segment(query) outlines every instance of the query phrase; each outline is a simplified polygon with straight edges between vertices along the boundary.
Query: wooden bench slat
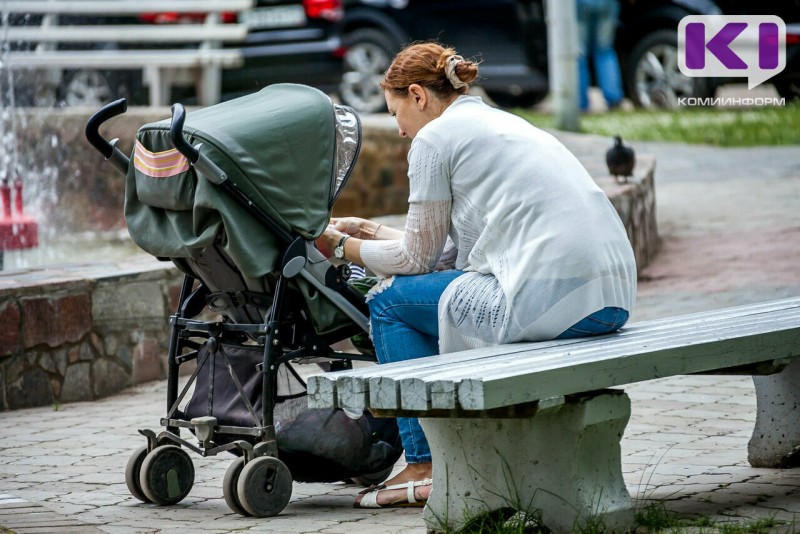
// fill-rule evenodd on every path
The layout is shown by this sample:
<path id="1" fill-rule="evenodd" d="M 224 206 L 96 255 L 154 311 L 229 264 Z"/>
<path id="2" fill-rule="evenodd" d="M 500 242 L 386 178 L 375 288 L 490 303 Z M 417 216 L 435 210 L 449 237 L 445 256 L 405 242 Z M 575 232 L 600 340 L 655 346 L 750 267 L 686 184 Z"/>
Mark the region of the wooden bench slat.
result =
<path id="1" fill-rule="evenodd" d="M 646 366 L 636 361 L 636 356 L 628 360 L 610 359 L 584 362 L 571 368 L 559 368 L 539 373 L 531 384 L 531 376 L 510 376 L 485 380 L 469 379 L 460 382 L 458 388 L 459 405 L 464 409 L 481 410 L 512 403 L 523 402 L 551 396 L 591 390 L 682 374 L 692 374 L 713 368 L 723 356 L 733 365 L 742 365 L 750 362 L 753 354 L 761 360 L 798 355 L 787 350 L 788 343 L 796 341 L 800 335 L 800 326 L 792 330 L 758 335 L 754 337 L 731 338 L 702 345 L 703 354 L 698 354 L 697 347 L 674 347 L 637 355 L 647 358 Z"/>
<path id="2" fill-rule="evenodd" d="M 743 316 L 741 308 L 734 313 L 729 310 L 716 313 L 694 314 L 670 321 L 662 320 L 639 323 L 626 328 L 614 335 L 588 339 L 514 344 L 462 352 L 457 355 L 445 355 L 381 366 L 377 370 L 373 367 L 322 378 L 338 381 L 336 388 L 340 398 L 355 397 L 345 403 L 357 402 L 368 389 L 370 394 L 369 405 L 388 410 L 400 408 L 400 381 L 409 379 L 438 380 L 451 375 L 463 375 L 463 366 L 468 365 L 484 372 L 488 366 L 499 366 L 517 363 L 524 353 L 533 353 L 540 365 L 548 357 L 560 359 L 565 351 L 579 350 L 591 343 L 591 350 L 598 350 L 604 345 L 616 350 L 627 340 L 635 335 L 636 343 L 653 342 L 664 337 L 678 336 L 683 339 L 691 328 L 712 329 L 718 324 L 729 323 L 733 318 L 750 325 L 759 314 L 784 310 L 788 305 L 790 310 L 800 310 L 791 306 L 795 304 L 800 308 L 800 298 L 796 303 L 792 301 L 767 307 L 761 306 L 749 310 Z M 441 388 L 433 393 L 446 396 L 448 389 L 440 384 Z M 359 384 L 359 377 L 367 376 L 369 385 Z M 438 407 L 447 407 L 447 404 L 437 403 Z M 647 332 L 647 340 L 641 336 Z"/>
<path id="3" fill-rule="evenodd" d="M 719 310 L 690 314 L 682 316 L 641 322 L 627 326 L 619 332 L 619 336 L 626 335 L 636 329 L 647 329 L 652 331 L 678 328 L 676 321 L 687 327 L 693 324 L 700 324 L 710 321 L 723 321 L 731 317 L 748 316 L 796 307 L 800 312 L 800 298 L 760 303 L 756 305 L 735 307 Z M 334 374 L 316 375 L 312 376 L 312 384 L 318 376 L 323 380 L 331 380 L 344 375 L 356 377 L 361 376 L 376 377 L 385 374 L 398 377 L 404 368 L 408 368 L 409 372 L 415 373 L 425 369 L 434 369 L 438 367 L 449 368 L 453 362 L 454 354 L 432 356 L 420 359 L 382 365 L 378 368 L 372 367 L 363 367 Z M 579 339 L 538 342 L 525 342 L 464 351 L 459 353 L 457 357 L 459 361 L 479 360 L 504 355 L 510 355 L 534 349 L 538 350 L 549 347 L 562 347 L 566 345 L 586 343 L 587 338 Z"/>
<path id="4" fill-rule="evenodd" d="M 462 366 L 455 375 L 459 381 L 457 399 L 448 400 L 445 396 L 454 380 L 446 375 L 434 378 L 431 384 L 420 381 L 400 381 L 404 409 L 424 409 L 420 395 L 437 399 L 434 408 L 444 408 L 443 404 L 457 404 L 465 409 L 472 409 L 484 400 L 469 400 L 479 391 L 478 398 L 489 397 L 488 391 L 503 390 L 503 383 L 524 380 L 526 385 L 523 396 L 531 396 L 531 400 L 597 389 L 679 374 L 692 374 L 722 367 L 720 357 L 725 356 L 725 368 L 773 359 L 787 354 L 766 350 L 728 354 L 719 348 L 739 343 L 755 335 L 767 336 L 776 331 L 793 328 L 796 336 L 800 337 L 800 317 L 796 316 L 782 319 L 766 319 L 758 324 L 739 323 L 704 331 L 697 329 L 676 332 L 670 336 L 603 340 L 603 345 L 591 343 L 568 354 L 538 354 L 534 352 L 518 355 L 514 361 L 504 361 L 502 365 L 490 365 L 480 374 Z M 569 382 L 565 383 L 561 375 L 568 368 Z M 603 362 L 611 362 L 607 369 Z"/>
<path id="5" fill-rule="evenodd" d="M 522 369 L 530 369 L 534 372 L 546 371 L 554 368 L 563 367 L 567 360 L 573 364 L 600 359 L 610 359 L 630 356 L 671 347 L 687 347 L 768 333 L 787 328 L 800 327 L 800 313 L 787 313 L 758 319 L 745 317 L 723 323 L 708 325 L 694 325 L 687 327 L 678 327 L 671 331 L 661 331 L 653 333 L 634 329 L 626 335 L 612 336 L 588 340 L 584 343 L 569 347 L 569 351 L 541 350 L 533 350 L 510 357 L 495 358 L 493 362 L 485 362 L 481 369 L 476 369 L 472 366 L 459 365 L 459 376 L 479 375 L 485 377 L 500 377 L 510 374 L 516 374 Z M 439 378 L 446 378 L 448 373 L 438 375 Z"/>
<path id="6" fill-rule="evenodd" d="M 317 375 L 309 379 L 309 390 L 312 404 L 317 406 L 344 405 L 355 408 L 362 405 L 389 410 L 403 408 L 423 409 L 429 405 L 441 409 L 453 408 L 456 403 L 456 384 L 443 378 L 450 376 L 470 377 L 470 371 L 475 370 L 485 378 L 489 378 L 486 371 L 501 369 L 497 380 L 502 380 L 502 370 L 512 373 L 521 372 L 520 368 L 539 373 L 549 359 L 555 359 L 557 367 L 565 365 L 565 355 L 596 353 L 605 345 L 617 354 L 606 358 L 619 357 L 619 351 L 628 350 L 642 352 L 642 345 L 663 342 L 659 350 L 666 351 L 686 343 L 685 338 L 690 334 L 706 343 L 720 340 L 720 325 L 728 325 L 724 336 L 735 338 L 741 335 L 749 325 L 751 335 L 753 325 L 770 332 L 770 326 L 780 314 L 795 319 L 800 316 L 800 298 L 786 300 L 635 324 L 614 335 L 600 338 L 538 343 L 524 343 L 463 352 L 456 355 L 435 356 L 420 360 L 354 370 L 332 375 Z M 766 354 L 745 359 L 742 364 L 753 363 L 753 358 L 772 359 Z M 713 367 L 678 373 L 700 372 L 709 369 Z M 716 333 L 704 337 L 704 331 Z M 574 363 L 574 355 L 568 362 Z"/>
<path id="7" fill-rule="evenodd" d="M 230 11 L 241 11 L 252 8 L 255 4 L 255 0 L 205 0 L 201 2 L 196 2 L 161 0 L 140 0 L 136 2 L 122 2 L 118 0 L 7 0 L 3 2 L 3 9 L 10 13 L 48 14 L 47 13 L 114 15 L 119 14 L 136 14 L 146 12 L 208 13 Z"/>
<path id="8" fill-rule="evenodd" d="M 247 38 L 248 28 L 241 24 L 208 25 L 200 24 L 170 24 L 153 26 L 147 25 L 96 25 L 12 27 L 8 29 L 8 38 L 10 42 L 47 42 L 74 43 L 97 42 L 136 43 L 148 42 L 157 43 L 194 43 L 211 40 L 228 41 L 242 41 Z M 94 53 L 105 53 L 105 50 L 98 50 Z"/>
<path id="9" fill-rule="evenodd" d="M 533 350 L 495 358 L 481 362 L 480 366 L 455 362 L 449 368 L 433 373 L 419 373 L 415 376 L 408 376 L 398 379 L 406 409 L 424 409 L 421 404 L 411 405 L 412 399 L 434 394 L 442 397 L 453 389 L 446 383 L 455 378 L 467 379 L 478 375 L 483 378 L 496 378 L 525 371 L 532 373 L 539 373 L 568 365 L 577 365 L 585 360 L 610 359 L 648 353 L 652 351 L 687 345 L 687 338 L 691 339 L 691 345 L 738 338 L 749 335 L 774 331 L 776 321 L 781 321 L 781 316 L 772 316 L 760 318 L 746 316 L 731 320 L 687 326 L 679 324 L 669 330 L 658 330 L 651 332 L 643 328 L 632 327 L 622 334 L 586 340 L 582 343 L 558 349 L 552 348 Z M 789 324 L 800 324 L 798 313 L 792 310 L 783 312 L 789 315 Z M 378 402 L 377 393 L 369 400 Z M 438 403 L 437 408 L 447 407 Z M 766 357 L 759 361 L 771 359 Z"/>

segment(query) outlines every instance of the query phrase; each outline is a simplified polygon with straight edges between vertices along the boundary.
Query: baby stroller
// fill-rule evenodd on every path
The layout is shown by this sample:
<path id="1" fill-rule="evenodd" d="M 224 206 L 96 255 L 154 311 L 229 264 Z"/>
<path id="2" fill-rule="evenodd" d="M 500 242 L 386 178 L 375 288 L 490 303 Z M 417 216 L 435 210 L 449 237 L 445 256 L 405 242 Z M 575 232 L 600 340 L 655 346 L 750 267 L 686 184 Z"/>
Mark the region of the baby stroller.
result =
<path id="1" fill-rule="evenodd" d="M 333 266 L 313 245 L 329 221 L 331 208 L 350 174 L 360 149 L 360 123 L 353 109 L 336 105 L 322 92 L 303 85 L 277 84 L 243 97 L 187 114 L 180 104 L 173 105 L 172 118 L 140 127 L 131 158 L 98 133 L 101 123 L 126 111 L 125 99 L 106 105 L 87 122 L 86 139 L 126 176 L 125 216 L 131 238 L 146 252 L 176 265 L 185 275 L 176 312 L 170 317 L 171 335 L 168 355 L 167 414 L 159 421 L 164 431 L 139 430 L 148 442 L 133 453 L 126 468 L 126 483 L 132 495 L 141 501 L 170 506 L 186 498 L 194 482 L 194 468 L 187 449 L 206 457 L 228 451 L 240 456 L 229 466 L 223 481 L 223 497 L 234 512 L 263 518 L 280 513 L 290 500 L 293 482 L 329 482 L 355 478 L 364 485 L 384 481 L 402 452 L 396 422 L 335 410 L 309 410 L 300 364 L 314 364 L 327 371 L 351 368 L 353 360 L 374 360 L 367 350 L 357 354 L 334 351 L 333 344 L 368 332 L 368 310 L 362 294 L 349 283 L 348 265 Z M 180 366 L 196 362 L 187 384 L 179 391 Z M 181 436 L 181 428 L 194 433 L 197 445 Z"/>

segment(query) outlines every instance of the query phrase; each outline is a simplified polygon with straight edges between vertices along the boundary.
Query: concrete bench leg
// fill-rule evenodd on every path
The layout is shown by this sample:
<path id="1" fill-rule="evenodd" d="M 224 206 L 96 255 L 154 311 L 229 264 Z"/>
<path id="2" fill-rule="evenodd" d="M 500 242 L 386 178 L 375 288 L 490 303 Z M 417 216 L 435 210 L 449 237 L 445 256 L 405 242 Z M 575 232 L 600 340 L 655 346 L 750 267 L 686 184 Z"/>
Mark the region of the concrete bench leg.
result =
<path id="1" fill-rule="evenodd" d="M 468 520 L 488 511 L 508 508 L 540 514 L 543 524 L 555 532 L 570 532 L 602 521 L 604 531 L 628 531 L 633 525 L 634 516 L 632 502 L 624 482 L 621 469 L 620 441 L 630 416 L 630 400 L 625 393 L 617 390 L 539 410 L 534 416 L 523 418 L 427 418 L 420 420 L 433 452 L 434 479 L 432 493 L 423 514 L 429 531 L 442 531 L 446 524 L 455 529 L 463 526 Z"/>
<path id="2" fill-rule="evenodd" d="M 757 416 L 754 431 L 748 446 L 748 460 L 753 467 L 766 467 L 777 468 L 800 467 L 800 358 L 794 358 L 788 366 L 780 372 L 772 375 L 753 377 L 757 400 Z"/>

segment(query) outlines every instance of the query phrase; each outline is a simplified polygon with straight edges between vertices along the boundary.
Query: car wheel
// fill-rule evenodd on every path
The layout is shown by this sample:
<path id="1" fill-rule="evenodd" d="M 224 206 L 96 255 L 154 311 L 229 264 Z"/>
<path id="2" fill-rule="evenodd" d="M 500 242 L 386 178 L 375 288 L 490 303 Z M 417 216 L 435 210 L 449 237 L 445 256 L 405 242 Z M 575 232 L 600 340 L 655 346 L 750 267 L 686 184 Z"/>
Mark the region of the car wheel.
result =
<path id="1" fill-rule="evenodd" d="M 629 95 L 636 106 L 651 109 L 674 109 L 678 107 L 679 98 L 691 97 L 704 98 L 711 96 L 710 84 L 704 79 L 687 77 L 679 71 L 678 62 L 677 31 L 664 29 L 652 33 L 644 37 L 633 47 L 624 71 Z"/>
<path id="2" fill-rule="evenodd" d="M 498 106 L 504 108 L 530 108 L 541 102 L 547 96 L 547 92 L 526 92 L 516 95 L 507 92 L 487 91 L 486 92 L 490 99 Z"/>
<path id="3" fill-rule="evenodd" d="M 371 28 L 360 28 L 346 35 L 344 40 L 347 50 L 344 59 L 344 71 L 340 85 L 340 96 L 343 102 L 360 112 L 380 112 L 385 110 L 385 101 L 382 90 L 379 86 L 395 52 L 398 48 L 391 38 L 379 30 Z"/>
<path id="4" fill-rule="evenodd" d="M 114 99 L 114 89 L 108 74 L 97 70 L 66 71 L 59 92 L 59 100 L 63 102 L 65 106 L 72 107 L 76 106 L 97 107 L 106 104 Z"/>
<path id="5" fill-rule="evenodd" d="M 794 81 L 781 81 L 773 83 L 780 97 L 784 98 L 789 101 L 800 99 L 800 82 Z"/>

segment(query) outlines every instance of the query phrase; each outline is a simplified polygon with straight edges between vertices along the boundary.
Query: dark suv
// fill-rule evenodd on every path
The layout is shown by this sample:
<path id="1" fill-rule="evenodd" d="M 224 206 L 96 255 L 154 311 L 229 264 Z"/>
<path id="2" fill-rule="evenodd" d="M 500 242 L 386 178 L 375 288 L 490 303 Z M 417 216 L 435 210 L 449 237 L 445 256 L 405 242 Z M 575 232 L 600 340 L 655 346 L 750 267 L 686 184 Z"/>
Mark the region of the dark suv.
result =
<path id="1" fill-rule="evenodd" d="M 254 92 L 273 83 L 301 83 L 314 86 L 329 92 L 335 91 L 341 78 L 344 52 L 339 32 L 343 11 L 342 0 L 257 0 L 255 7 L 239 14 L 238 21 L 249 27 L 246 42 L 230 44 L 243 52 L 244 64 L 240 68 L 224 70 L 222 76 L 222 96 L 224 100 Z M 182 15 L 166 13 L 155 13 L 141 17 L 141 22 L 156 24 L 163 22 L 202 22 L 203 15 Z M 228 22 L 237 22 L 237 16 L 232 13 L 223 19 Z M 183 101 L 191 102 L 192 94 L 184 95 Z"/>
<path id="2" fill-rule="evenodd" d="M 274 0 L 258 0 L 256 7 L 239 15 L 250 30 L 246 42 L 240 45 L 244 56 L 244 66 L 238 69 L 230 69 L 223 72 L 222 90 L 224 99 L 256 91 L 271 83 L 303 83 L 331 92 L 335 90 L 341 78 L 344 52 L 339 32 L 343 11 L 342 0 L 308 0 L 296 1 Z"/>
<path id="3" fill-rule="evenodd" d="M 536 0 L 345 0 L 344 40 L 347 50 L 345 57 L 345 71 L 339 91 L 342 101 L 360 111 L 373 112 L 382 110 L 385 105 L 382 92 L 377 86 L 391 59 L 403 45 L 414 41 L 436 39 L 455 48 L 465 57 L 484 59 L 486 63 L 480 66 L 481 78 L 478 83 L 496 103 L 506 106 L 532 106 L 544 98 L 548 91 L 547 71 L 546 30 L 542 1 Z"/>
<path id="4" fill-rule="evenodd" d="M 466 57 L 482 58 L 480 85 L 499 106 L 531 106 L 543 99 L 548 91 L 546 17 L 543 0 L 345 0 L 344 41 L 348 50 L 345 57 L 345 72 L 340 85 L 340 94 L 343 101 L 361 111 L 381 111 L 384 107 L 383 97 L 377 85 L 394 54 L 405 44 L 416 41 L 435 39 L 454 47 Z M 679 72 L 677 60 L 677 31 L 679 20 L 688 15 L 731 14 L 772 14 L 780 16 L 789 26 L 786 69 L 772 81 L 782 96 L 797 97 L 800 72 L 800 39 L 797 24 L 800 20 L 800 0 L 763 0 L 754 7 L 753 2 L 745 0 L 620 0 L 622 7 L 617 35 L 617 47 L 626 93 L 636 106 L 670 108 L 676 106 L 680 97 L 708 97 L 721 84 L 742 81 L 738 79 L 687 78 Z"/>

